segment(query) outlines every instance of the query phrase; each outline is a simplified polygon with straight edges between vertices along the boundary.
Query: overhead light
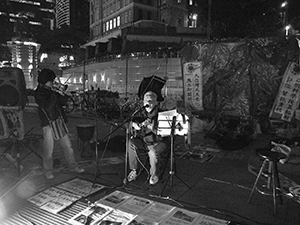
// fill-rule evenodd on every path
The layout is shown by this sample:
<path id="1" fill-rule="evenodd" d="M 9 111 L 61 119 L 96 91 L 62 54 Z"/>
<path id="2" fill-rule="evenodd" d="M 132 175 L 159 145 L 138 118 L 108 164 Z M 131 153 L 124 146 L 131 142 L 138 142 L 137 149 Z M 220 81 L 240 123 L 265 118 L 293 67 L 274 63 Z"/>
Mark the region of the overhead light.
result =
<path id="1" fill-rule="evenodd" d="M 291 25 L 287 25 L 286 27 L 285 25 L 285 32 L 286 36 L 288 36 L 290 28 L 291 29 L 292 28 Z"/>
<path id="2" fill-rule="evenodd" d="M 288 2 L 286 1 L 281 4 L 281 8 L 283 8 L 287 6 L 288 4 Z"/>

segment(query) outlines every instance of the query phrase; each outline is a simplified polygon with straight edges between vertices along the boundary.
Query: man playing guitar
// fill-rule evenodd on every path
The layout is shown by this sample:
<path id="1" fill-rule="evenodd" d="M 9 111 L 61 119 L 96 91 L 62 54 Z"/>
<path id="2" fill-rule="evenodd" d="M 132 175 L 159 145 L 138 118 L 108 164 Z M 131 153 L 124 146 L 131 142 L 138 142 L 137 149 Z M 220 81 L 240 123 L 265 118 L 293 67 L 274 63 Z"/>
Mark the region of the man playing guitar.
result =
<path id="1" fill-rule="evenodd" d="M 166 150 L 170 143 L 169 137 L 161 137 L 157 135 L 158 119 L 158 113 L 160 110 L 158 104 L 157 98 L 157 94 L 151 91 L 149 91 L 144 94 L 143 99 L 143 104 L 144 106 L 142 111 L 140 117 L 133 118 L 132 127 L 136 133 L 129 141 L 129 146 L 128 152 L 130 172 L 127 178 L 129 182 L 130 182 L 136 179 L 138 175 L 138 159 L 137 161 L 138 153 L 137 151 L 147 151 L 148 153 L 150 164 L 150 174 L 149 185 L 155 185 L 159 181 L 158 170 L 158 164 L 160 159 L 160 155 Z"/>

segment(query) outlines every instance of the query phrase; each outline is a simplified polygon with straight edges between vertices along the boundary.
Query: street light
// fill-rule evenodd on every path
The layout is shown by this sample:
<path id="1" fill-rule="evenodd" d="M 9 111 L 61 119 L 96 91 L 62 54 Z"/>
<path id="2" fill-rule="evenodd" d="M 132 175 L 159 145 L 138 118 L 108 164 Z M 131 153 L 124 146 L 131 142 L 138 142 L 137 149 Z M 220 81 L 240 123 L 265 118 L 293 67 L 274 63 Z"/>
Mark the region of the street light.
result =
<path id="1" fill-rule="evenodd" d="M 285 1 L 281 4 L 282 13 L 283 17 L 283 21 L 282 21 L 284 26 L 286 26 L 288 23 L 288 14 L 287 16 L 288 12 L 288 3 L 289 2 Z"/>
<path id="2" fill-rule="evenodd" d="M 287 1 L 286 1 L 281 4 L 281 8 L 283 8 L 288 5 Z"/>
<path id="3" fill-rule="evenodd" d="M 289 34 L 289 30 L 292 28 L 291 25 L 287 25 L 286 27 L 285 25 L 285 35 L 288 36 Z"/>

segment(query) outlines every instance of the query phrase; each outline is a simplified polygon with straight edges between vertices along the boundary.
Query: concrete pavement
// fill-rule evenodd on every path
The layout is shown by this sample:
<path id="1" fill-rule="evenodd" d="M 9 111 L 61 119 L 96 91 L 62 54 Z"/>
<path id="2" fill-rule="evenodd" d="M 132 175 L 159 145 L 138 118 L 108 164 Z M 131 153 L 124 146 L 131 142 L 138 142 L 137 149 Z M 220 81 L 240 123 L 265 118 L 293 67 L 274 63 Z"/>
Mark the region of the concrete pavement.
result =
<path id="1" fill-rule="evenodd" d="M 149 186 L 147 180 L 148 175 L 145 171 L 137 181 L 124 185 L 125 169 L 124 159 L 125 155 L 122 145 L 125 130 L 116 126 L 123 121 L 107 121 L 97 118 L 82 117 L 80 111 L 70 114 L 69 123 L 70 135 L 75 152 L 76 159 L 87 170 L 82 174 L 71 173 L 65 167 L 62 153 L 57 143 L 55 150 L 55 177 L 52 181 L 44 178 L 41 168 L 41 160 L 32 153 L 22 161 L 24 169 L 19 177 L 16 168 L 12 166 L 3 166 L 1 173 L 1 201 L 8 201 L 2 204 L 7 212 L 12 212 L 24 206 L 22 202 L 28 197 L 41 190 L 62 183 L 75 177 L 79 177 L 105 185 L 110 191 L 117 189 L 187 209 L 193 211 L 232 221 L 232 224 L 256 224 L 293 225 L 300 224 L 299 212 L 300 208 L 300 203 L 286 196 L 283 199 L 283 204 L 278 206 L 278 213 L 276 218 L 273 214 L 273 202 L 271 196 L 266 196 L 256 192 L 251 203 L 247 202 L 255 177 L 249 170 L 249 164 L 255 168 L 259 168 L 262 162 L 255 154 L 255 150 L 267 146 L 273 137 L 260 135 L 250 144 L 244 148 L 234 151 L 226 151 L 217 146 L 214 140 L 205 138 L 202 132 L 192 134 L 192 152 L 203 154 L 191 154 L 187 157 L 183 157 L 187 151 L 180 137 L 176 141 L 176 176 L 172 176 L 173 182 L 167 185 L 161 182 L 154 186 Z M 103 145 L 99 145 L 98 160 L 96 160 L 94 153 L 92 158 L 81 158 L 78 145 L 77 128 L 78 124 L 93 124 L 97 126 L 98 140 L 104 140 L 111 131 L 113 134 L 107 148 Z M 41 135 L 41 130 L 37 116 L 35 106 L 25 107 L 24 114 L 25 131 L 31 130 L 33 134 Z M 295 184 L 300 184 L 300 167 L 298 163 L 290 164 L 279 164 L 279 172 L 295 182 Z M 41 145 L 36 145 L 35 148 L 40 155 L 42 151 Z M 90 199 L 97 199 L 100 195 L 95 195 Z M 166 172 L 162 181 L 169 177 Z M 24 153 L 29 150 L 24 149 Z M 90 148 L 86 145 L 86 149 Z"/>

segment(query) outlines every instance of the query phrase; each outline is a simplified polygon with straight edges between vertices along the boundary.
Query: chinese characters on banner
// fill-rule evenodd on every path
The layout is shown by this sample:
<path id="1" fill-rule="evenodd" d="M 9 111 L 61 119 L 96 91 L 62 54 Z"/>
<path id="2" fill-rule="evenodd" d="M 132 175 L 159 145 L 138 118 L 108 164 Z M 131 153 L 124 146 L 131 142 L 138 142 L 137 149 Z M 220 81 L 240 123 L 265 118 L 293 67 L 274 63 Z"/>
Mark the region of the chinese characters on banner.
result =
<path id="1" fill-rule="evenodd" d="M 202 74 L 202 63 L 200 62 L 186 62 L 188 63 L 184 63 L 184 67 L 183 74 L 184 78 L 185 104 L 186 109 L 199 111 L 204 109 L 203 108 L 203 96 L 202 89 L 203 91 Z"/>
<path id="2" fill-rule="evenodd" d="M 289 64 L 284 74 L 280 87 L 278 94 L 273 105 L 272 109 L 270 113 L 270 117 L 276 119 L 280 119 L 285 121 L 290 122 L 293 116 L 295 111 L 299 104 L 300 86 L 300 68 L 298 64 L 294 63 L 289 63 Z"/>

